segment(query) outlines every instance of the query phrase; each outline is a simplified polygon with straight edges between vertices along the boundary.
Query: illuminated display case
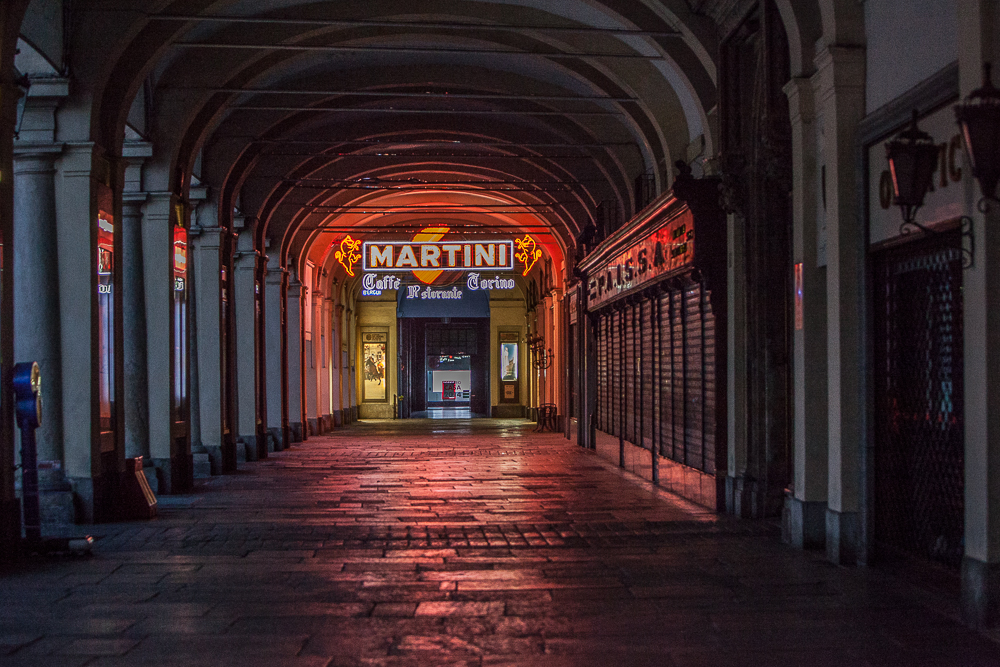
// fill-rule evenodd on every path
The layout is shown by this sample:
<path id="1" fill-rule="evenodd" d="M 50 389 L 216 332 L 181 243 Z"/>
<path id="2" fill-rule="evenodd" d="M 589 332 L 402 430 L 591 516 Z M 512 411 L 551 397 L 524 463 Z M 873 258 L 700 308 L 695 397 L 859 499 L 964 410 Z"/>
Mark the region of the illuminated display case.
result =
<path id="1" fill-rule="evenodd" d="M 174 226 L 173 235 L 173 397 L 174 422 L 186 421 L 185 412 L 187 404 L 187 358 L 188 352 L 187 329 L 187 267 L 188 247 L 187 230 L 181 226 Z"/>
<path id="2" fill-rule="evenodd" d="M 519 403 L 520 350 L 519 346 L 520 336 L 518 332 L 499 332 L 499 374 L 501 386 L 500 403 Z"/>
<path id="3" fill-rule="evenodd" d="M 114 327 L 115 298 L 114 279 L 114 225 L 113 216 L 101 210 L 98 215 L 97 246 L 98 297 L 99 381 L 99 426 L 102 433 L 111 433 L 114 428 L 114 358 L 115 354 Z M 113 438 L 102 438 L 102 451 L 113 446 Z"/>
<path id="4" fill-rule="evenodd" d="M 363 398 L 364 402 L 388 402 L 388 379 L 386 369 L 388 358 L 388 333 L 384 331 L 365 331 L 362 335 L 362 348 Z"/>

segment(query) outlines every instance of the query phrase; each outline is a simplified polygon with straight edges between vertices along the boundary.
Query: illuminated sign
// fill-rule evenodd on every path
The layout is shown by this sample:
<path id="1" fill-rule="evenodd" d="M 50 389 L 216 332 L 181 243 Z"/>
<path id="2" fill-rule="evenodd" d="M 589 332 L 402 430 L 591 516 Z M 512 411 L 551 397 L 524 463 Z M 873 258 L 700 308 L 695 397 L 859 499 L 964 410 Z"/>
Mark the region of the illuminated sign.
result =
<path id="1" fill-rule="evenodd" d="M 406 299 L 439 299 L 462 300 L 463 292 L 456 287 L 448 289 L 433 289 L 428 286 L 422 288 L 418 285 L 411 285 L 407 287 Z"/>
<path id="2" fill-rule="evenodd" d="M 445 271 L 463 271 L 481 268 L 496 270 L 513 270 L 513 241 L 493 241 L 470 243 L 448 242 L 364 242 L 363 267 L 366 271 L 398 272 L 426 270 Z"/>
<path id="3" fill-rule="evenodd" d="M 533 266 L 542 256 L 543 252 L 537 245 L 534 239 L 527 234 L 523 239 L 517 239 L 518 252 L 515 257 L 524 265 L 523 276 L 527 276 Z"/>
<path id="4" fill-rule="evenodd" d="M 470 291 L 485 290 L 511 290 L 515 288 L 515 282 L 513 279 L 497 277 L 489 279 L 481 278 L 480 273 L 470 273 L 467 280 L 467 286 Z"/>
<path id="5" fill-rule="evenodd" d="M 102 211 L 98 215 L 98 236 L 97 240 L 98 246 L 98 275 L 103 276 L 111 276 L 113 269 L 114 241 L 114 231 L 113 216 Z M 111 293 L 110 289 L 103 293 Z"/>
<path id="6" fill-rule="evenodd" d="M 632 291 L 664 275 L 691 264 L 694 259 L 694 221 L 691 211 L 687 210 L 662 227 L 599 267 L 595 268 L 588 273 L 588 309 L 592 310 L 624 294 Z"/>
<path id="7" fill-rule="evenodd" d="M 335 252 L 335 258 L 345 269 L 350 277 L 354 277 L 354 268 L 361 258 L 357 251 L 361 245 L 361 241 L 352 239 L 352 237 L 348 236 L 340 242 L 340 249 Z"/>
<path id="8" fill-rule="evenodd" d="M 391 275 L 380 278 L 375 274 L 364 274 L 362 281 L 362 296 L 380 296 L 385 290 L 398 290 L 401 284 L 401 279 Z"/>

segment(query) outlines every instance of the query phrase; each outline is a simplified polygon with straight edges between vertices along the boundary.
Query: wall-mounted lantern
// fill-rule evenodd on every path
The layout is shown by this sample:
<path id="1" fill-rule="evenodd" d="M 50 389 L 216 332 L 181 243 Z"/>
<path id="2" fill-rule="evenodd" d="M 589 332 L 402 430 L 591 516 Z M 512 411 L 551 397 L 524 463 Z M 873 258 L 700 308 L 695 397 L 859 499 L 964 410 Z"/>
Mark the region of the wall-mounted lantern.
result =
<path id="1" fill-rule="evenodd" d="M 911 126 L 894 140 L 886 143 L 886 153 L 889 164 L 896 204 L 900 207 L 903 216 L 904 224 L 914 224 L 916 212 L 923 204 L 926 193 L 930 189 L 938 158 L 938 148 L 929 134 L 920 130 L 917 125 L 918 111 L 913 110 Z"/>
<path id="2" fill-rule="evenodd" d="M 998 202 L 996 192 L 997 185 L 1000 180 L 1000 90 L 993 86 L 991 79 L 991 66 L 988 62 L 983 64 L 983 86 L 971 92 L 965 100 L 955 106 L 956 120 L 960 126 L 973 175 L 979 182 L 984 199 L 980 203 L 980 208 L 984 213 L 991 202 Z"/>
<path id="3" fill-rule="evenodd" d="M 908 233 L 915 228 L 927 235 L 933 236 L 941 233 L 916 222 L 916 212 L 923 205 L 926 194 L 930 191 L 939 156 L 939 149 L 930 135 L 920 130 L 917 124 L 918 112 L 914 108 L 910 127 L 885 146 L 893 187 L 894 198 L 902 213 L 903 221 L 900 226 L 901 233 Z M 974 260 L 974 239 L 972 219 L 963 215 L 960 222 L 960 242 L 953 247 L 962 253 L 962 268 L 971 268 Z M 965 242 L 968 238 L 968 248 Z"/>

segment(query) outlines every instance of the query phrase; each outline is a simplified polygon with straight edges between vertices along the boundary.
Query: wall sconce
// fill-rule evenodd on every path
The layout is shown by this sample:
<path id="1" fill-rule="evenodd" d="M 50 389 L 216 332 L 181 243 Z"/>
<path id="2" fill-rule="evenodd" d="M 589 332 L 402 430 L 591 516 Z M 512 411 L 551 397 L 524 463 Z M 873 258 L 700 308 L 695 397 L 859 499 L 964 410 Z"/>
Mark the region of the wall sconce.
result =
<path id="1" fill-rule="evenodd" d="M 905 224 L 913 224 L 917 210 L 923 205 L 925 196 L 931 185 L 938 158 L 938 148 L 929 134 L 920 130 L 917 124 L 918 111 L 913 110 L 911 127 L 900 134 L 898 138 L 886 144 L 886 154 L 889 164 L 896 204 L 900 207 Z"/>
<path id="2" fill-rule="evenodd" d="M 529 348 L 532 354 L 532 364 L 535 368 L 540 370 L 549 368 L 552 362 L 553 354 L 551 349 L 545 349 L 544 340 L 542 336 L 530 337 L 525 341 Z"/>
<path id="3" fill-rule="evenodd" d="M 895 203 L 899 206 L 903 219 L 899 229 L 901 233 L 909 233 L 914 227 L 929 236 L 937 236 L 938 232 L 923 225 L 915 220 L 917 210 L 923 205 L 926 194 L 930 189 L 938 161 L 938 148 L 931 136 L 917 127 L 918 113 L 914 108 L 910 127 L 885 145 L 893 186 Z M 974 239 L 971 217 L 962 216 L 960 233 L 962 240 L 956 248 L 961 251 L 963 268 L 971 268 L 974 256 Z M 970 239 L 969 249 L 965 247 L 964 238 Z"/>
<path id="4" fill-rule="evenodd" d="M 979 182 L 983 198 L 979 203 L 979 210 L 984 213 L 988 211 L 990 202 L 1000 203 L 995 192 L 1000 178 L 1000 118 L 1000 90 L 993 86 L 991 79 L 991 64 L 987 62 L 983 64 L 983 86 L 971 92 L 965 100 L 955 106 L 956 119 L 961 129 L 973 175 Z"/>

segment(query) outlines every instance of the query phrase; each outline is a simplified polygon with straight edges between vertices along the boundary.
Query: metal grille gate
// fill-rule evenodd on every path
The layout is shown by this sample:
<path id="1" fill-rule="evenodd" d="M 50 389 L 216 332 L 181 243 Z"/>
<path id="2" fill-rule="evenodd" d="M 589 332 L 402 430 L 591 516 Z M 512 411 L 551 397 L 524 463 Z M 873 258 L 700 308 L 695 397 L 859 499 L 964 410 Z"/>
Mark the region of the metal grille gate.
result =
<path id="1" fill-rule="evenodd" d="M 644 447 L 658 450 L 660 455 L 708 473 L 716 473 L 716 425 L 715 421 L 716 391 L 716 355 L 715 320 L 707 289 L 699 282 L 676 280 L 663 286 L 658 295 L 616 304 L 599 312 L 596 317 L 597 396 L 596 427 L 600 430 Z"/>
<path id="2" fill-rule="evenodd" d="M 960 252 L 937 244 L 912 244 L 882 253 L 875 264 L 875 399 L 876 439 L 874 455 L 874 540 L 882 556 L 902 554 L 959 568 L 963 553 L 963 476 L 964 456 L 963 401 L 962 273 Z"/>

